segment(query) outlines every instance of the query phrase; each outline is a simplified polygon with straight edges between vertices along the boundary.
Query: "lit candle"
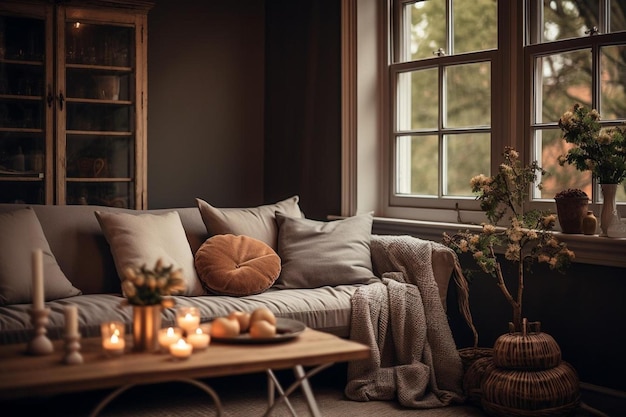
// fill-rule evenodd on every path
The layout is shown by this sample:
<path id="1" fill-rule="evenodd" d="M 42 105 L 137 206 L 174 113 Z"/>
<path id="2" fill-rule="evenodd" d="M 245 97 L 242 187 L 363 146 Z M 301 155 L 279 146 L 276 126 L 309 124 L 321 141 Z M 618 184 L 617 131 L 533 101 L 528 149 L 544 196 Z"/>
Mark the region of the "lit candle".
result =
<path id="1" fill-rule="evenodd" d="M 102 346 L 105 353 L 109 354 L 118 355 L 123 353 L 125 348 L 125 340 L 124 336 L 125 332 L 124 327 L 124 323 L 118 322 L 106 322 L 101 324 Z"/>
<path id="2" fill-rule="evenodd" d="M 69 305 L 64 308 L 65 324 L 65 336 L 72 336 L 70 337 L 78 336 L 78 311 L 76 305 Z"/>
<path id="3" fill-rule="evenodd" d="M 159 331 L 158 338 L 161 349 L 166 352 L 169 351 L 169 347 L 182 337 L 182 330 L 178 328 L 170 327 L 166 329 L 160 329 Z"/>
<path id="4" fill-rule="evenodd" d="M 33 251 L 32 258 L 32 285 L 33 307 L 34 310 L 44 310 L 44 293 L 43 270 L 43 255 L 41 249 L 37 249 Z"/>
<path id="5" fill-rule="evenodd" d="M 188 334 L 194 331 L 199 327 L 200 321 L 199 310 L 195 307 L 179 307 L 177 310 L 177 322 L 178 326 L 185 330 L 186 333 Z"/>
<path id="6" fill-rule="evenodd" d="M 183 359 L 187 358 L 192 354 L 193 346 L 185 341 L 184 339 L 180 338 L 177 342 L 170 345 L 169 349 L 172 356 L 179 359 Z"/>
<path id="7" fill-rule="evenodd" d="M 210 337 L 208 333 L 203 332 L 202 328 L 198 327 L 195 331 L 193 331 L 187 335 L 187 342 L 191 344 L 195 350 L 199 350 L 207 348 L 210 341 Z"/>

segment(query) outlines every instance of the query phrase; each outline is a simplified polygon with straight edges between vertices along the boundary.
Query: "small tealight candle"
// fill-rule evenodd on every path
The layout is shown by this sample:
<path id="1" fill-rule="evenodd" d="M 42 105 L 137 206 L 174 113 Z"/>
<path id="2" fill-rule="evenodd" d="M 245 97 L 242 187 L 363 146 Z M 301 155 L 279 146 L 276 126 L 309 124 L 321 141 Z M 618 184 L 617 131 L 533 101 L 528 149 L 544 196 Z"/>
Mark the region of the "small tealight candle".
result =
<path id="1" fill-rule="evenodd" d="M 175 343 L 171 344 L 169 348 L 170 352 L 173 357 L 179 359 L 185 359 L 187 358 L 192 354 L 193 346 L 185 341 L 185 340 L 181 338 Z"/>
<path id="2" fill-rule="evenodd" d="M 160 346 L 163 352 L 168 352 L 170 346 L 178 341 L 182 336 L 182 331 L 180 328 L 168 327 L 168 328 L 159 330 L 158 338 Z"/>
<path id="3" fill-rule="evenodd" d="M 182 328 L 187 334 L 189 334 L 199 327 L 200 321 L 200 317 L 198 308 L 194 307 L 186 307 L 182 306 L 177 308 L 177 322 L 178 326 Z"/>
<path id="4" fill-rule="evenodd" d="M 203 332 L 202 328 L 198 327 L 195 331 L 192 332 L 187 335 L 187 342 L 193 346 L 194 350 L 199 350 L 204 349 L 208 346 L 210 341 L 210 337 L 208 333 Z"/>
<path id="5" fill-rule="evenodd" d="M 105 353 L 112 355 L 119 355 L 123 353 L 125 348 L 125 328 L 123 323 L 114 321 L 112 322 L 106 322 L 101 324 L 102 347 Z"/>

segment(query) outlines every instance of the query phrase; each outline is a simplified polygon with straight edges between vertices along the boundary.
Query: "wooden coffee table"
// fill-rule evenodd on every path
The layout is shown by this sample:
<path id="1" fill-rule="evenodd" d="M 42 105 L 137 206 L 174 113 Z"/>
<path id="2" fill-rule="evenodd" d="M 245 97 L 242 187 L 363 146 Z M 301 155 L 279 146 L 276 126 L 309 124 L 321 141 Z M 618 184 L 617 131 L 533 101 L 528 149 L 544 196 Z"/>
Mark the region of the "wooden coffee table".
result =
<path id="1" fill-rule="evenodd" d="M 270 386 L 267 415 L 277 403 L 274 399 L 274 390 L 278 390 L 280 399 L 289 406 L 288 395 L 299 387 L 303 390 L 312 415 L 321 416 L 307 378 L 337 362 L 367 359 L 371 352 L 367 346 L 326 333 L 307 328 L 297 338 L 279 343 L 265 344 L 223 344 L 213 343 L 205 350 L 194 352 L 189 359 L 175 360 L 167 354 L 128 352 L 118 357 L 107 357 L 102 353 L 100 337 L 80 340 L 84 364 L 69 365 L 63 364 L 64 348 L 62 341 L 54 341 L 54 353 L 43 356 L 31 356 L 26 354 L 26 344 L 0 346 L 0 399 L 20 398 L 110 388 L 118 388 L 103 400 L 90 415 L 95 416 L 118 395 L 136 385 L 176 381 L 188 382 L 201 388 L 213 398 L 219 416 L 223 412 L 219 399 L 213 390 L 197 379 L 260 372 L 267 372 Z M 293 369 L 298 378 L 287 390 L 281 387 L 271 370 Z M 310 368 L 306 373 L 304 367 Z"/>

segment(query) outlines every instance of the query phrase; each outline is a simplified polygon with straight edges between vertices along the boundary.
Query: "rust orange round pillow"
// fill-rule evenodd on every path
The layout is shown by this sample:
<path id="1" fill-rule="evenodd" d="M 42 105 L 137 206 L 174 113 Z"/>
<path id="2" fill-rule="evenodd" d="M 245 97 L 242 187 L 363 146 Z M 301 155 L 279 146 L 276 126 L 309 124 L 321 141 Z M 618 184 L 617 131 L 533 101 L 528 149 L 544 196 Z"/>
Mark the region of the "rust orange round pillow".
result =
<path id="1" fill-rule="evenodd" d="M 281 260 L 274 250 L 264 242 L 248 236 L 242 235 L 223 234 L 212 236 L 203 243 L 195 255 L 195 265 L 198 276 L 204 286 L 209 292 L 220 295 L 243 296 L 261 293 L 269 288 L 279 276 L 281 269 Z"/>

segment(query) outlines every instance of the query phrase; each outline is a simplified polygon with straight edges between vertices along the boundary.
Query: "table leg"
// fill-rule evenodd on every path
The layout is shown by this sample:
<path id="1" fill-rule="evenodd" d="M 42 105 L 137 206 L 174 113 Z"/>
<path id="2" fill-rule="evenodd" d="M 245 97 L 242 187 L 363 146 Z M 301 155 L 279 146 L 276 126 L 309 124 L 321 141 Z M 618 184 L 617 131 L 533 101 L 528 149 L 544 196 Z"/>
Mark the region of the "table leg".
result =
<path id="1" fill-rule="evenodd" d="M 170 382 L 181 382 L 193 385 L 197 387 L 212 397 L 216 408 L 216 416 L 218 417 L 222 416 L 223 410 L 219 397 L 213 389 L 207 385 L 199 381 L 191 379 L 175 379 Z M 102 410 L 113 400 L 126 391 L 134 387 L 143 384 L 128 384 L 117 389 L 105 397 L 94 409 L 91 413 L 89 417 L 97 417 Z"/>
<path id="2" fill-rule="evenodd" d="M 273 409 L 281 401 L 285 401 L 293 416 L 298 416 L 289 402 L 288 396 L 296 389 L 301 387 L 306 398 L 308 408 L 313 417 L 319 417 L 323 416 L 320 412 L 308 379 L 332 365 L 332 363 L 327 363 L 316 367 L 306 372 L 302 366 L 298 365 L 293 368 L 295 374 L 297 378 L 285 391 L 271 369 L 267 369 L 268 379 L 268 407 L 263 417 L 269 416 Z M 277 401 L 275 401 L 274 394 L 275 389 L 280 394 Z"/>

